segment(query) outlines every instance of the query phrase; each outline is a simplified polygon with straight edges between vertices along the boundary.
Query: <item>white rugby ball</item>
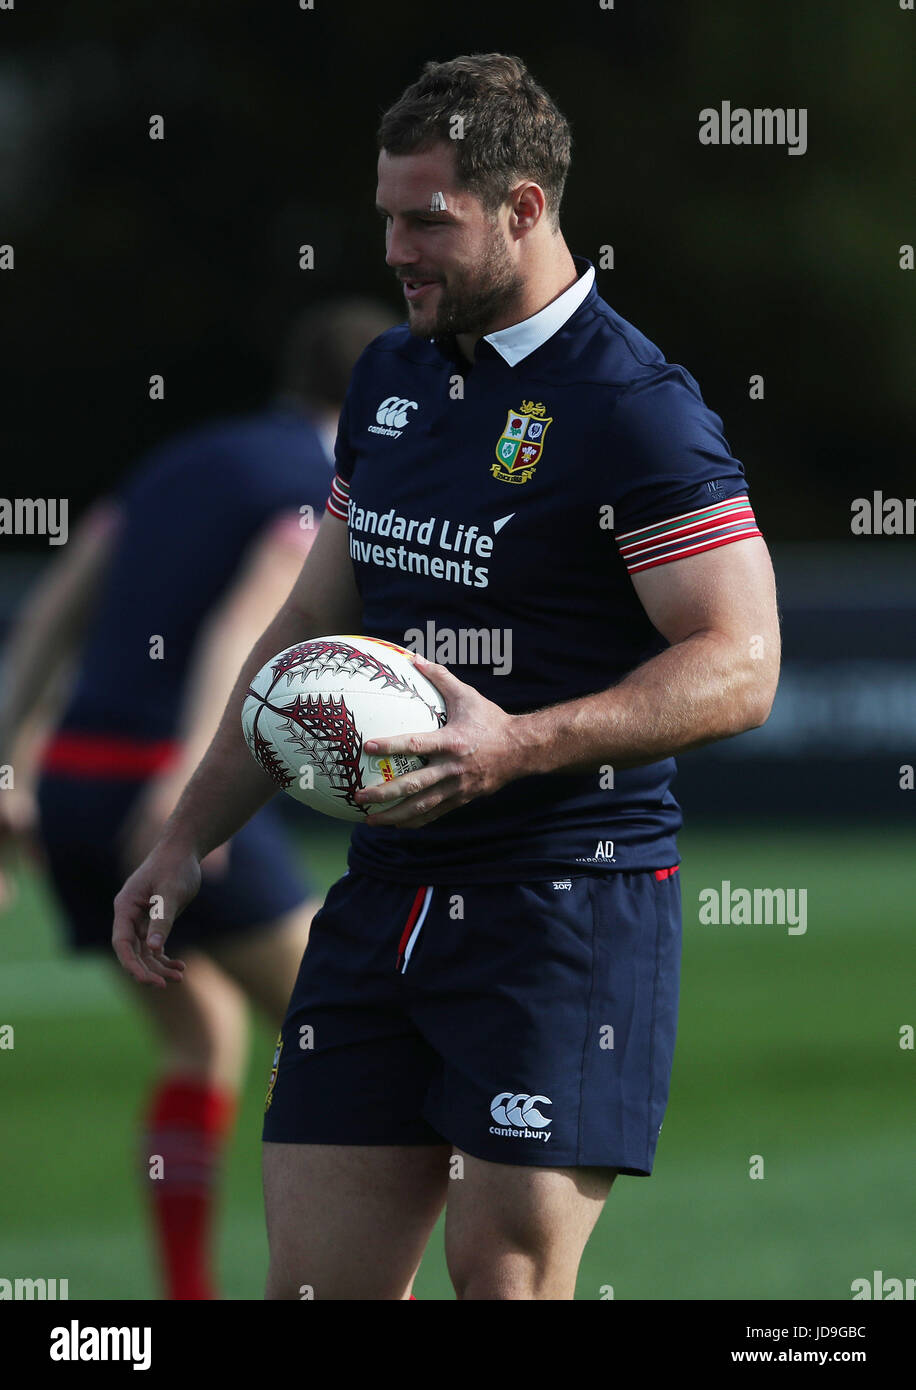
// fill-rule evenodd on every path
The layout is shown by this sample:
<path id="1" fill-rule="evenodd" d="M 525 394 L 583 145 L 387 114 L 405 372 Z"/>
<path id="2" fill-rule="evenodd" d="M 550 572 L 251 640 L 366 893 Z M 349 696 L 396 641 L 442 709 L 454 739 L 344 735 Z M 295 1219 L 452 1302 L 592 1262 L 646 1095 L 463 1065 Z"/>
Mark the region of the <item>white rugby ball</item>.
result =
<path id="1" fill-rule="evenodd" d="M 354 793 L 423 766 L 426 760 L 416 755 L 366 755 L 363 742 L 370 738 L 435 731 L 446 722 L 446 705 L 440 693 L 415 666 L 412 653 L 393 643 L 360 636 L 336 635 L 311 639 L 288 648 L 267 662 L 251 683 L 242 710 L 243 731 L 254 758 L 288 795 L 325 814 L 348 821 L 362 821 L 370 811 L 354 801 Z M 395 800 L 372 808 L 376 812 L 400 804 Z"/>

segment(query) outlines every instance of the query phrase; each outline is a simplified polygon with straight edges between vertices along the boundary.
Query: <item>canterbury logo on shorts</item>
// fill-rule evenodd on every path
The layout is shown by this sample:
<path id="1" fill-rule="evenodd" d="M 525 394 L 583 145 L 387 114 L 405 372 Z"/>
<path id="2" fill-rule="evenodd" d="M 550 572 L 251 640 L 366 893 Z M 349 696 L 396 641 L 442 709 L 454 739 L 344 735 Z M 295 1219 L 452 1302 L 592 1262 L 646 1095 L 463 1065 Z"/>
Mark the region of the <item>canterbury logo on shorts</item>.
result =
<path id="1" fill-rule="evenodd" d="M 548 1130 L 552 1119 L 544 1114 L 539 1107 L 552 1105 L 550 1098 L 542 1094 L 515 1093 L 507 1091 L 496 1094 L 490 1105 L 490 1113 L 494 1122 L 489 1131 L 493 1135 L 510 1138 L 532 1139 L 547 1142 L 550 1137 Z"/>

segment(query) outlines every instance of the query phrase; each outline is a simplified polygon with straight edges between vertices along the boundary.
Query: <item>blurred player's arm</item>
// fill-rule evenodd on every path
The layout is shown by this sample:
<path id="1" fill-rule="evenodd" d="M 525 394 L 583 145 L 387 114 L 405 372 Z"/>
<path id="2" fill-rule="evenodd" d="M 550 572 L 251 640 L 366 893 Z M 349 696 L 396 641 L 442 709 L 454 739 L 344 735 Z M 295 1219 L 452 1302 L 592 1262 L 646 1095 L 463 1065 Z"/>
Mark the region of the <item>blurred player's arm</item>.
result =
<path id="1" fill-rule="evenodd" d="M 107 498 L 90 509 L 75 529 L 65 548 L 49 565 L 20 608 L 4 645 L 2 690 L 0 694 L 0 763 L 13 766 L 14 792 L 0 794 L 0 839 L 4 833 L 21 833 L 31 821 L 32 789 L 38 752 L 59 709 L 96 600 L 100 583 L 108 563 L 121 514 L 116 503 Z"/>
<path id="2" fill-rule="evenodd" d="M 84 637 L 102 576 L 108 563 L 120 514 L 116 503 L 107 500 L 94 506 L 81 520 L 65 548 L 48 566 L 21 606 L 4 645 L 2 690 L 0 694 L 0 753 L 5 753 L 27 728 L 51 711 Z"/>
<path id="3" fill-rule="evenodd" d="M 269 522 L 251 543 L 233 584 L 201 628 L 192 658 L 178 732 L 179 758 L 151 782 L 132 815 L 125 834 L 126 858 L 131 867 L 140 862 L 152 846 L 215 735 L 241 666 L 264 629 L 265 620 L 277 614 L 298 578 L 317 533 L 318 527 L 302 528 L 300 513 L 285 513 Z"/>
<path id="4" fill-rule="evenodd" d="M 163 988 L 168 980 L 180 980 L 184 965 L 165 956 L 163 947 L 175 919 L 200 889 L 200 861 L 238 831 L 277 791 L 276 783 L 252 758 L 241 728 L 241 711 L 248 686 L 261 667 L 281 650 L 311 637 L 337 632 L 360 631 L 362 609 L 349 552 L 347 523 L 326 512 L 300 574 L 279 611 L 252 648 L 236 680 L 213 739 L 149 855 L 123 886 L 114 903 L 113 947 L 122 965 L 136 980 Z M 162 909 L 154 920 L 150 915 L 150 903 L 154 896 Z"/>
<path id="5" fill-rule="evenodd" d="M 208 749 L 242 664 L 264 630 L 266 620 L 277 615 L 295 585 L 318 532 L 318 525 L 303 529 L 299 513 L 287 513 L 270 522 L 252 544 L 236 582 L 203 627 L 190 675 L 180 734 L 183 745 L 181 763 L 173 775 L 181 780 L 181 790 Z"/>
<path id="6" fill-rule="evenodd" d="M 261 667 L 279 651 L 311 637 L 360 627 L 361 605 L 350 558 L 346 523 L 326 512 L 301 570 L 279 611 L 254 644 L 235 681 L 217 730 L 164 830 L 164 837 L 202 856 L 234 834 L 277 790 L 277 784 L 252 758 L 241 728 L 241 712 L 248 686 Z"/>

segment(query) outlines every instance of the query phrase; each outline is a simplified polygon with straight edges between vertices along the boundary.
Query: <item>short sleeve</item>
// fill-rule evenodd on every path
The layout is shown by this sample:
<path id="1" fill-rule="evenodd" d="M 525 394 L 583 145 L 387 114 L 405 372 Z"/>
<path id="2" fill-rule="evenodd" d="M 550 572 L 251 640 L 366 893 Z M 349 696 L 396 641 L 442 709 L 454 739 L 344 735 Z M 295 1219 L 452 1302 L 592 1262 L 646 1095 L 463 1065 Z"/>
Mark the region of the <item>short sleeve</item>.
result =
<path id="1" fill-rule="evenodd" d="M 611 447 L 616 479 L 620 480 L 614 504 L 614 531 L 620 553 L 630 574 L 760 534 L 749 500 L 743 466 L 732 456 L 722 432 L 722 421 L 706 405 L 693 378 L 681 368 L 673 365 L 635 382 L 616 400 L 611 419 Z"/>
<path id="2" fill-rule="evenodd" d="M 348 389 L 341 412 L 334 448 L 335 469 L 327 504 L 327 511 L 332 515 L 346 521 L 348 517 L 349 491 L 354 462 L 354 456 L 349 439 L 349 413 L 350 389 Z"/>

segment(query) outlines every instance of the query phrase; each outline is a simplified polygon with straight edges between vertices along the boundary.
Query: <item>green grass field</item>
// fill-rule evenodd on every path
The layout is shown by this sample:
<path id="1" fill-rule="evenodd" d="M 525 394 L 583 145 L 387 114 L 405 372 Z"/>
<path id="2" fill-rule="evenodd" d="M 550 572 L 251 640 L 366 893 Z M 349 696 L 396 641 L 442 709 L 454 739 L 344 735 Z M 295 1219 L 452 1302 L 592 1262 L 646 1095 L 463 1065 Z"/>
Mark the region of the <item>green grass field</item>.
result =
<path id="1" fill-rule="evenodd" d="M 850 1282 L 877 1269 L 899 1279 L 916 1276 L 913 1089 L 916 1054 L 899 1046 L 900 1027 L 915 1023 L 913 837 L 873 827 L 816 834 L 802 827 L 756 833 L 696 829 L 681 836 L 685 932 L 681 1020 L 669 1106 L 652 1179 L 619 1178 L 582 1263 L 577 1297 L 629 1299 L 850 1299 Z M 15 1047 L 0 1051 L 0 1277 L 68 1277 L 70 1298 L 156 1298 L 146 1243 L 145 1215 L 134 1167 L 135 1117 L 154 1069 L 143 1023 L 126 1009 L 108 963 L 67 958 L 59 951 L 55 908 L 41 882 L 22 876 L 17 904 L 0 918 L 0 1024 L 14 1025 Z M 259 1126 L 274 1031 L 257 1025 L 240 1121 L 227 1166 L 219 1251 L 224 1296 L 260 1299 L 266 1259 L 260 1188 Z M 790 936 L 785 926 L 699 925 L 698 893 L 727 879 L 736 887 L 807 888 L 807 932 Z M 439 1226 L 416 1283 L 418 1298 L 451 1298 Z M 344 866 L 345 842 L 333 829 L 311 839 L 313 871 L 327 885 Z M 749 1178 L 751 1156 L 763 1156 L 764 1178 Z"/>

